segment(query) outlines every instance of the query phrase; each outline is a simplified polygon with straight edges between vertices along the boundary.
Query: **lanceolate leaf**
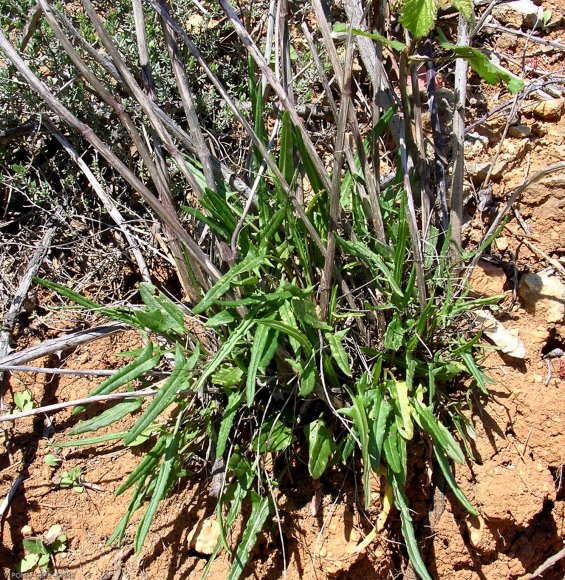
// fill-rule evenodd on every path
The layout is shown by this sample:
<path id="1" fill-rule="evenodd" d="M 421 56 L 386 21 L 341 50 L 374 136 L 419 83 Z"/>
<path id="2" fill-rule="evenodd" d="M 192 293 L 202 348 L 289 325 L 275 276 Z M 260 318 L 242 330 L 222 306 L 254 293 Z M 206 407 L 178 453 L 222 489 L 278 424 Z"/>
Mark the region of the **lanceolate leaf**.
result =
<path id="1" fill-rule="evenodd" d="M 178 440 L 176 428 L 175 432 L 169 436 L 166 449 L 165 456 L 158 475 L 154 491 L 148 506 L 142 517 L 136 532 L 134 544 L 136 553 L 139 553 L 146 537 L 160 501 L 164 498 L 170 486 L 170 478 L 174 464 L 177 460 Z"/>
<path id="2" fill-rule="evenodd" d="M 350 368 L 348 355 L 343 345 L 343 340 L 348 330 L 344 330 L 333 333 L 326 333 L 326 338 L 328 342 L 332 356 L 340 369 L 346 376 L 351 377 L 352 373 Z"/>
<path id="3" fill-rule="evenodd" d="M 388 46 L 398 51 L 403 51 L 407 46 L 401 42 L 394 40 L 390 40 L 383 36 L 375 32 L 371 33 L 358 29 L 353 28 L 351 31 L 353 35 L 362 36 L 369 38 L 384 45 Z M 342 23 L 336 23 L 333 28 L 335 32 L 348 32 L 349 28 L 346 24 Z"/>
<path id="4" fill-rule="evenodd" d="M 310 342 L 306 336 L 301 332 L 294 328 L 283 323 L 279 321 L 273 320 L 264 319 L 260 320 L 257 320 L 257 324 L 264 325 L 279 331 L 295 339 L 305 350 L 306 354 L 310 354 L 312 351 L 312 346 Z"/>
<path id="5" fill-rule="evenodd" d="M 136 439 L 174 400 L 179 390 L 188 383 L 190 373 L 196 362 L 194 356 L 187 361 L 184 357 L 182 350 L 177 343 L 175 358 L 175 367 L 172 373 L 163 386 L 124 440 L 124 444 L 128 445 Z"/>
<path id="6" fill-rule="evenodd" d="M 89 396 L 108 394 L 114 391 L 120 387 L 134 380 L 153 369 L 160 360 L 160 354 L 153 355 L 156 349 L 154 344 L 149 342 L 140 355 L 133 361 L 102 382 Z M 83 405 L 75 408 L 73 415 L 84 409 Z"/>
<path id="7" fill-rule="evenodd" d="M 446 452 L 449 457 L 458 463 L 462 464 L 465 460 L 462 450 L 446 427 L 435 418 L 431 410 L 427 407 L 423 405 L 414 397 L 413 402 L 416 413 L 414 415 L 420 425 L 432 438 L 434 445 L 437 445 Z"/>
<path id="8" fill-rule="evenodd" d="M 216 448 L 216 457 L 222 457 L 225 451 L 226 446 L 235 418 L 237 410 L 243 397 L 243 392 L 233 391 L 228 398 L 228 403 L 223 413 L 223 417 L 220 426 Z"/>
<path id="9" fill-rule="evenodd" d="M 234 561 L 228 573 L 227 580 L 237 580 L 242 573 L 246 565 L 256 541 L 258 533 L 262 530 L 271 509 L 271 504 L 269 498 L 260 496 L 256 492 L 251 492 L 251 498 L 252 510 L 234 557 Z"/>
<path id="10" fill-rule="evenodd" d="M 87 421 L 84 421 L 69 431 L 69 436 L 77 435 L 96 430 L 109 426 L 127 415 L 135 412 L 142 406 L 142 399 L 138 398 L 131 401 L 120 403 Z"/>
<path id="11" fill-rule="evenodd" d="M 395 503 L 400 511 L 401 517 L 401 530 L 405 540 L 408 553 L 411 562 L 417 574 L 424 580 L 432 580 L 427 570 L 420 553 L 415 534 L 410 513 L 401 483 L 400 484 L 394 476 L 392 482 Z"/>
<path id="12" fill-rule="evenodd" d="M 259 324 L 254 338 L 254 342 L 252 347 L 248 369 L 246 385 L 246 403 L 250 408 L 255 400 L 256 377 L 261 358 L 268 347 L 267 341 L 270 335 L 269 331 L 269 327 Z"/>
<path id="13" fill-rule="evenodd" d="M 491 85 L 495 85 L 502 81 L 505 83 L 510 93 L 515 94 L 519 93 L 524 87 L 524 81 L 489 59 L 486 54 L 477 49 L 465 46 L 460 46 L 449 43 L 441 30 L 438 30 L 439 42 L 444 49 L 453 51 L 459 57 L 467 60 L 472 69 L 484 80 Z"/>
<path id="14" fill-rule="evenodd" d="M 325 425 L 324 421 L 320 418 L 307 425 L 306 430 L 305 428 L 308 441 L 309 451 L 309 457 L 308 466 L 310 475 L 315 479 L 319 479 L 323 474 L 331 457 L 335 450 L 335 445 Z"/>
<path id="15" fill-rule="evenodd" d="M 248 318 L 244 319 L 239 325 L 231 334 L 229 338 L 223 345 L 206 368 L 200 375 L 196 383 L 193 388 L 197 391 L 202 388 L 208 379 L 230 354 L 237 344 L 251 328 L 255 322 L 253 312 L 250 312 Z"/>
<path id="16" fill-rule="evenodd" d="M 477 516 L 478 514 L 477 510 L 472 506 L 467 498 L 457 484 L 447 459 L 443 451 L 439 449 L 434 445 L 433 447 L 437 462 L 440 467 L 443 474 L 454 494 L 460 502 L 470 514 Z"/>
<path id="17" fill-rule="evenodd" d="M 231 285 L 239 275 L 253 270 L 261 265 L 265 260 L 265 255 L 258 256 L 250 254 L 236 266 L 232 268 L 210 289 L 202 300 L 197 306 L 193 308 L 193 314 L 203 314 L 212 304 L 229 290 Z"/>
<path id="18" fill-rule="evenodd" d="M 427 35 L 433 28 L 435 24 L 437 12 L 436 0 L 405 0 L 401 13 L 400 22 L 414 37 L 421 38 Z"/>

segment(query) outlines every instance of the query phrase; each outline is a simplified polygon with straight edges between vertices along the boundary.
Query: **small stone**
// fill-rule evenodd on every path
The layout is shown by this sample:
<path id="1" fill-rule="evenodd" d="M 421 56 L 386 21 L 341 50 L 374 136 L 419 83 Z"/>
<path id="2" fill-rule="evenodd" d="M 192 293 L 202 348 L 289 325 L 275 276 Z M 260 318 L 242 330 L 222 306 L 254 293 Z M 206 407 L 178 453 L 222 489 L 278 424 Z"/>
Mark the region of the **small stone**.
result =
<path id="1" fill-rule="evenodd" d="M 221 532 L 220 525 L 217 520 L 211 518 L 199 522 L 188 536 L 188 544 L 198 553 L 205 555 L 211 555 L 214 551 L 216 545 Z"/>
<path id="2" fill-rule="evenodd" d="M 24 525 L 21 529 L 21 533 L 22 537 L 26 538 L 32 536 L 34 533 L 33 527 L 29 525 Z"/>
<path id="3" fill-rule="evenodd" d="M 499 251 L 503 252 L 507 250 L 509 246 L 508 238 L 504 237 L 505 236 L 501 236 L 496 239 L 496 245 Z"/>
<path id="4" fill-rule="evenodd" d="M 476 163 L 472 162 L 466 164 L 466 170 L 474 183 L 479 184 L 483 182 L 487 176 L 493 164 L 489 162 L 482 162 Z M 491 178 L 498 179 L 502 176 L 503 164 L 499 164 L 494 167 L 491 174 Z"/>
<path id="5" fill-rule="evenodd" d="M 521 27 L 532 28 L 538 20 L 541 22 L 543 15 L 543 9 L 537 6 L 530 0 L 516 0 L 502 5 L 496 6 L 493 10 L 493 16 L 500 22 L 505 25 L 509 25 L 521 28 Z"/>
<path id="6" fill-rule="evenodd" d="M 524 276 L 521 281 L 519 289 L 519 293 L 527 308 L 531 309 L 537 314 L 538 312 L 545 315 L 547 323 L 562 323 L 565 317 L 565 286 L 558 278 L 542 273 L 537 274 L 531 273 Z"/>
<path id="7" fill-rule="evenodd" d="M 548 121 L 555 121 L 560 119 L 563 114 L 565 102 L 565 99 L 561 98 L 556 98 L 554 99 L 546 100 L 541 102 L 534 107 L 533 112 L 538 117 Z"/>
<path id="8" fill-rule="evenodd" d="M 326 557 L 327 553 L 327 549 L 325 547 L 321 547 L 319 551 L 319 555 L 322 557 Z"/>
<path id="9" fill-rule="evenodd" d="M 516 138 L 526 138 L 530 136 L 532 132 L 530 127 L 524 124 L 510 126 L 508 132 L 509 136 Z"/>

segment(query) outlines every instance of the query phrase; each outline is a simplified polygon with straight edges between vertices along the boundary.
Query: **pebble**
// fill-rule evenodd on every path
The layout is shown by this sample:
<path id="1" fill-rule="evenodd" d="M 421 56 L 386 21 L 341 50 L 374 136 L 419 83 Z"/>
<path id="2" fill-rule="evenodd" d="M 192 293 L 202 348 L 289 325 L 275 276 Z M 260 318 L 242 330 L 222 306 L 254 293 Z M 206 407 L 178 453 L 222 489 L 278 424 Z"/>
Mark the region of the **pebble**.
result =
<path id="1" fill-rule="evenodd" d="M 556 99 L 545 100 L 536 105 L 533 110 L 534 115 L 545 120 L 552 121 L 559 120 L 563 114 L 565 102 L 565 99 L 561 98 L 554 98 Z"/>
<path id="2" fill-rule="evenodd" d="M 494 17 L 502 24 L 522 28 L 522 27 L 531 28 L 535 25 L 537 21 L 543 19 L 543 9 L 537 6 L 530 0 L 516 0 L 495 7 L 492 12 Z"/>
<path id="3" fill-rule="evenodd" d="M 511 137 L 518 138 L 526 138 L 530 136 L 532 132 L 530 127 L 524 124 L 520 124 L 518 125 L 514 125 L 509 127 L 508 133 Z"/>

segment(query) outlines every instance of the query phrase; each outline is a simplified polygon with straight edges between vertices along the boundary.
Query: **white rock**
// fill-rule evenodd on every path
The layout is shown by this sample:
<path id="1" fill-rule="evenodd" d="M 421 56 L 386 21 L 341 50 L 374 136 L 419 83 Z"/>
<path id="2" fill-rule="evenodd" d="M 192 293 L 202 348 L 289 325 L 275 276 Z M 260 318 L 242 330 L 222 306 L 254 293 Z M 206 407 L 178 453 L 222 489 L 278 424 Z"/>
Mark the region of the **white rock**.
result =
<path id="1" fill-rule="evenodd" d="M 544 314 L 548 323 L 563 323 L 565 316 L 565 286 L 557 277 L 542 273 L 531 273 L 524 276 L 521 281 L 519 289 L 519 293 L 527 307 L 537 313 Z"/>

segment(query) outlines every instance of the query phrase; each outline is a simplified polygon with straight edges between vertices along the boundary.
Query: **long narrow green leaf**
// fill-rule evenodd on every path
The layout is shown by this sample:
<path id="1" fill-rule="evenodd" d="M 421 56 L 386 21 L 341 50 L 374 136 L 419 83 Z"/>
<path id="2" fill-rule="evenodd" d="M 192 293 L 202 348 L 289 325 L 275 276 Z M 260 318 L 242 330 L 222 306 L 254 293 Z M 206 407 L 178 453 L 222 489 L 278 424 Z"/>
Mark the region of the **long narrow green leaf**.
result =
<path id="1" fill-rule="evenodd" d="M 178 440 L 177 431 L 179 422 L 177 420 L 177 428 L 174 433 L 170 436 L 166 448 L 165 456 L 159 472 L 153 493 L 149 504 L 143 515 L 136 531 L 134 542 L 135 552 L 139 553 L 144 542 L 156 512 L 159 503 L 165 496 L 170 486 L 170 480 L 174 465 L 177 460 Z"/>
<path id="2" fill-rule="evenodd" d="M 470 514 L 477 516 L 478 512 L 471 504 L 458 485 L 444 453 L 434 445 L 433 447 L 437 462 L 445 478 L 457 499 Z"/>
<path id="3" fill-rule="evenodd" d="M 263 355 L 268 346 L 267 339 L 268 341 L 270 335 L 268 326 L 259 324 L 254 339 L 253 345 L 251 349 L 250 359 L 248 367 L 246 385 L 246 402 L 249 408 L 254 403 L 256 384 L 256 377 L 260 362 Z"/>
<path id="4" fill-rule="evenodd" d="M 248 254 L 248 256 L 237 265 L 230 269 L 207 293 L 202 300 L 193 310 L 193 314 L 201 314 L 207 310 L 212 304 L 227 292 L 234 281 L 240 274 L 251 271 L 263 264 L 266 260 L 265 255 L 258 255 Z"/>
<path id="5" fill-rule="evenodd" d="M 134 492 L 131 499 L 126 512 L 106 542 L 106 546 L 110 546 L 114 543 L 120 544 L 126 531 L 128 523 L 133 515 L 141 505 L 146 496 L 152 492 L 156 483 L 157 476 L 154 476 L 147 486 L 143 480 L 139 483 Z"/>
<path id="6" fill-rule="evenodd" d="M 412 440 L 414 432 L 411 414 L 411 407 L 409 399 L 407 384 L 405 381 L 399 381 L 394 380 L 390 381 L 391 391 L 401 413 L 401 421 L 399 427 L 399 433 L 407 440 Z"/>
<path id="7" fill-rule="evenodd" d="M 224 410 L 222 419 L 219 430 L 216 447 L 216 457 L 222 457 L 225 451 L 226 446 L 235 418 L 237 410 L 241 403 L 243 396 L 243 392 L 233 391 L 228 398 L 228 402 Z"/>
<path id="8" fill-rule="evenodd" d="M 133 472 L 129 476 L 125 482 L 116 490 L 115 494 L 116 496 L 120 495 L 128 489 L 134 484 L 139 481 L 143 481 L 148 475 L 154 471 L 160 460 L 165 450 L 165 438 L 161 436 L 150 451 L 146 454 Z"/>
<path id="9" fill-rule="evenodd" d="M 325 471 L 330 459 L 336 448 L 332 438 L 329 433 L 325 425 L 324 421 L 320 418 L 308 424 L 305 429 L 306 434 L 308 441 L 309 455 L 308 466 L 309 472 L 313 479 L 319 479 Z"/>
<path id="10" fill-rule="evenodd" d="M 89 396 L 108 394 L 114 391 L 120 387 L 138 378 L 153 369 L 158 363 L 160 359 L 160 355 L 154 344 L 149 342 L 139 356 L 134 360 L 103 381 L 100 385 L 89 394 Z M 74 409 L 73 414 L 77 414 L 84 409 L 84 406 L 78 406 Z M 157 350 L 157 354 L 152 354 Z"/>
<path id="11" fill-rule="evenodd" d="M 406 543 L 407 550 L 410 560 L 417 574 L 424 580 L 432 580 L 427 570 L 418 546 L 410 513 L 402 486 L 395 477 L 392 477 L 392 483 L 395 503 L 400 511 L 401 519 L 401 530 Z"/>
<path id="12" fill-rule="evenodd" d="M 463 464 L 465 460 L 464 455 L 460 447 L 446 427 L 435 418 L 431 410 L 427 407 L 423 405 L 414 397 L 413 402 L 414 416 L 419 422 L 422 428 L 431 436 L 434 443 L 444 450 L 450 458 L 458 463 Z"/>
<path id="13" fill-rule="evenodd" d="M 255 323 L 254 316 L 254 312 L 250 311 L 248 317 L 242 321 L 239 325 L 230 335 L 227 341 L 223 343 L 223 345 L 206 368 L 200 375 L 196 383 L 193 388 L 196 391 L 202 388 L 207 380 L 231 353 L 237 344 L 251 328 Z"/>
<path id="14" fill-rule="evenodd" d="M 172 373 L 158 393 L 148 406 L 145 411 L 132 428 L 124 441 L 125 446 L 131 443 L 173 402 L 173 401 L 181 388 L 187 384 L 190 376 L 190 372 L 196 362 L 193 355 L 187 362 L 184 356 L 182 350 L 177 343 L 175 358 L 175 367 Z M 196 353 L 199 353 L 197 345 Z"/>
<path id="15" fill-rule="evenodd" d="M 406 49 L 406 45 L 398 41 L 394 40 L 390 40 L 380 34 L 375 32 L 371 33 L 358 29 L 353 28 L 351 31 L 352 34 L 369 38 L 384 45 L 388 46 L 393 49 L 397 51 L 402 51 Z M 333 28 L 335 32 L 348 32 L 349 28 L 347 24 L 341 23 L 336 23 Z"/>
<path id="16" fill-rule="evenodd" d="M 326 333 L 326 339 L 328 342 L 332 356 L 340 369 L 347 377 L 352 377 L 352 373 L 350 368 L 348 355 L 343 345 L 343 340 L 348 331 L 347 330 L 337 331 L 333 333 Z"/>
<path id="17" fill-rule="evenodd" d="M 71 436 L 77 435 L 96 430 L 109 426 L 127 415 L 131 414 L 138 410 L 142 404 L 142 398 L 138 398 L 133 400 L 117 404 L 89 420 L 81 422 L 80 424 L 71 429 L 68 433 Z"/>
<path id="18" fill-rule="evenodd" d="M 63 285 L 40 278 L 34 276 L 33 282 L 51 290 L 71 300 L 80 306 L 90 311 L 95 311 L 100 314 L 107 316 L 113 320 L 120 321 L 128 324 L 132 324 L 134 320 L 133 311 L 123 307 L 106 307 L 86 298 Z"/>
<path id="19" fill-rule="evenodd" d="M 72 440 L 58 443 L 50 443 L 48 447 L 60 448 L 64 448 L 81 446 L 90 445 L 96 445 L 96 444 L 108 441 L 121 439 L 127 434 L 127 430 L 122 432 L 119 432 L 106 434 L 88 438 Z"/>
<path id="20" fill-rule="evenodd" d="M 184 314 L 176 304 L 162 293 L 158 293 L 156 288 L 152 285 L 146 283 L 142 283 L 139 290 L 143 301 L 149 307 L 159 309 L 163 316 L 164 321 L 168 326 L 169 330 L 181 335 L 186 333 L 186 329 L 184 323 Z"/>
<path id="21" fill-rule="evenodd" d="M 276 320 L 261 319 L 256 321 L 258 324 L 267 326 L 283 333 L 295 339 L 304 349 L 307 355 L 310 355 L 312 351 L 312 345 L 306 336 L 295 328 Z"/>
<path id="22" fill-rule="evenodd" d="M 227 580 L 237 580 L 241 575 L 248 561 L 257 538 L 257 534 L 262 530 L 271 509 L 271 504 L 269 498 L 260 496 L 256 492 L 251 492 L 251 498 L 252 510 L 248 520 L 234 557 L 234 561 L 228 573 Z"/>

